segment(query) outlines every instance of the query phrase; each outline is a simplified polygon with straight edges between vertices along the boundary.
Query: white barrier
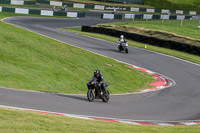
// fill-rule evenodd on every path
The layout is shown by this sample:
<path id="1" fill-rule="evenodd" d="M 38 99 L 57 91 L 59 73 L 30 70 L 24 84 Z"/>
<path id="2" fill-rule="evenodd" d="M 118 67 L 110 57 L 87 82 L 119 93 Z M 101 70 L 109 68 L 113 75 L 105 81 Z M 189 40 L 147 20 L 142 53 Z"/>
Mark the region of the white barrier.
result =
<path id="1" fill-rule="evenodd" d="M 125 19 L 135 19 L 135 14 L 125 14 Z"/>
<path id="2" fill-rule="evenodd" d="M 103 14 L 103 18 L 108 19 L 114 19 L 114 14 Z"/>
<path id="3" fill-rule="evenodd" d="M 62 2 L 52 1 L 50 1 L 50 5 L 57 6 L 62 6 Z"/>
<path id="4" fill-rule="evenodd" d="M 0 7 L 0 12 L 2 12 L 2 7 Z"/>
<path id="5" fill-rule="evenodd" d="M 144 14 L 143 19 L 152 19 L 153 15 L 154 14 Z"/>
<path id="6" fill-rule="evenodd" d="M 176 14 L 183 14 L 183 11 L 181 10 L 176 10 Z"/>
<path id="7" fill-rule="evenodd" d="M 96 6 L 95 4 L 94 9 L 104 10 L 105 6 L 97 5 Z"/>
<path id="8" fill-rule="evenodd" d="M 11 0 L 11 5 L 24 5 L 24 0 Z"/>
<path id="9" fill-rule="evenodd" d="M 130 11 L 139 12 L 139 8 L 137 8 L 131 7 Z"/>
<path id="10" fill-rule="evenodd" d="M 73 8 L 85 8 L 85 4 L 73 4 Z"/>
<path id="11" fill-rule="evenodd" d="M 162 13 L 169 13 L 169 10 L 163 9 L 162 8 Z"/>
<path id="12" fill-rule="evenodd" d="M 154 13 L 155 11 L 155 9 L 147 9 L 146 13 L 147 12 L 151 12 Z"/>
<path id="13" fill-rule="evenodd" d="M 161 19 L 169 20 L 169 15 L 161 15 Z"/>
<path id="14" fill-rule="evenodd" d="M 29 14 L 29 9 L 16 8 L 15 9 L 15 13 L 24 14 Z"/>
<path id="15" fill-rule="evenodd" d="M 78 16 L 77 12 L 67 12 L 67 17 L 77 17 Z"/>
<path id="16" fill-rule="evenodd" d="M 192 15 L 196 15 L 198 13 L 195 11 L 190 11 L 189 14 Z"/>
<path id="17" fill-rule="evenodd" d="M 177 15 L 177 20 L 180 20 L 185 19 L 185 16 L 181 15 Z"/>
<path id="18" fill-rule="evenodd" d="M 49 16 L 53 16 L 53 11 L 51 11 L 41 10 L 41 15 Z"/>

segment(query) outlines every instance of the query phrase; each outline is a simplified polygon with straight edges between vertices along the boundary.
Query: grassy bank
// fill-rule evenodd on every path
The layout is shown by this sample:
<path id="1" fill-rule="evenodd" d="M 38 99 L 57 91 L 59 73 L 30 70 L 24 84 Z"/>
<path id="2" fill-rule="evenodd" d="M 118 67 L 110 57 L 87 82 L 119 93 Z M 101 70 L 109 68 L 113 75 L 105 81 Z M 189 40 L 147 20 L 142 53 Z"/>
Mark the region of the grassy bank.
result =
<path id="1" fill-rule="evenodd" d="M 11 88 L 16 88 L 30 90 L 53 92 L 68 93 L 81 93 L 85 94 L 87 90 L 86 83 L 90 79 L 93 74 L 94 69 L 99 69 L 103 75 L 105 80 L 110 83 L 109 89 L 111 93 L 122 93 L 138 91 L 139 90 L 151 87 L 147 84 L 154 81 L 152 77 L 144 73 L 128 68 L 123 64 L 108 58 L 103 57 L 81 49 L 47 38 L 13 26 L 0 22 L 0 34 L 1 32 L 0 41 L 1 42 L 0 49 L 0 86 Z M 6 16 L 11 16 L 0 12 L 0 18 L 4 18 Z"/>
<path id="2" fill-rule="evenodd" d="M 155 51 L 161 53 L 169 55 L 180 58 L 186 60 L 199 64 L 200 64 L 200 60 L 199 56 L 192 55 L 185 53 L 177 51 L 164 48 L 148 45 L 147 48 L 147 50 Z M 81 34 L 82 34 L 93 37 L 101 39 L 112 42 L 116 43 L 117 42 L 119 38 L 108 36 L 100 34 L 94 33 L 85 32 L 81 32 L 81 28 L 70 28 L 66 29 L 63 29 L 70 32 L 75 32 Z M 145 48 L 145 44 L 140 43 L 128 40 L 129 45 L 132 46 L 139 48 L 145 49 L 143 48 Z"/>
<path id="3" fill-rule="evenodd" d="M 200 129 L 200 125 L 190 126 L 173 126 L 175 127 L 167 126 L 143 126 L 127 124 L 118 123 L 106 122 L 90 120 L 79 119 L 67 117 L 53 115 L 43 114 L 25 111 L 22 111 L 7 109 L 0 108 L 0 132 L 3 133 L 37 133 L 35 132 L 44 133 L 61 133 L 65 132 L 76 133 L 103 133 L 138 133 L 190 133 L 199 133 Z"/>
<path id="4" fill-rule="evenodd" d="M 181 28 L 181 20 L 164 20 L 162 24 L 162 20 L 150 20 L 148 21 L 139 21 L 121 22 L 117 22 L 104 24 L 100 24 L 97 26 L 110 28 L 112 29 L 116 29 L 132 33 L 136 33 L 148 36 L 161 38 L 167 40 L 175 40 L 175 41 L 188 43 L 194 45 L 200 46 L 200 28 L 198 28 L 198 20 L 184 20 Z"/>

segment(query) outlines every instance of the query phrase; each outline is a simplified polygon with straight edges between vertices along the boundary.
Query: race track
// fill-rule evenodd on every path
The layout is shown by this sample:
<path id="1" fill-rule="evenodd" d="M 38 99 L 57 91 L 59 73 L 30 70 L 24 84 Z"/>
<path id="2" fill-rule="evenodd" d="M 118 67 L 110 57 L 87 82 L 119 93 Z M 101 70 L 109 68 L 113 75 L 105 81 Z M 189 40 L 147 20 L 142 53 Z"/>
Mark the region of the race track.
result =
<path id="1" fill-rule="evenodd" d="M 96 17 L 91 13 L 86 18 L 74 19 L 50 18 L 15 17 L 4 19 L 4 22 L 13 24 L 54 39 L 100 54 L 121 61 L 163 74 L 175 80 L 176 85 L 170 88 L 165 89 L 148 93 L 132 95 L 120 95 L 116 96 L 112 95 L 110 100 L 107 104 L 97 100 L 91 103 L 87 101 L 86 95 L 66 95 L 50 93 L 43 93 L 24 91 L 15 90 L 3 88 L 0 89 L 0 105 L 4 105 L 41 110 L 64 113 L 102 117 L 136 120 L 178 121 L 185 120 L 200 120 L 200 65 L 191 63 L 164 55 L 132 47 L 129 47 L 129 54 L 118 53 L 116 44 L 76 34 L 58 30 L 58 28 L 79 26 L 84 25 L 93 25 L 98 23 L 111 22 L 111 20 L 103 20 L 98 17 Z"/>

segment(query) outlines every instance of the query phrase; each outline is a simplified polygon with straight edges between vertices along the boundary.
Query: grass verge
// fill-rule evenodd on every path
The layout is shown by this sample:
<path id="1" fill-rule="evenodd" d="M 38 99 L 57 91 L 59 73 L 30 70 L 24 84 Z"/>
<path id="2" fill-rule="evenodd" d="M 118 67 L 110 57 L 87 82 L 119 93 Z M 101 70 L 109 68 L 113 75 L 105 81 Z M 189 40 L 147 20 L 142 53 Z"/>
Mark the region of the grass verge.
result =
<path id="1" fill-rule="evenodd" d="M 190 43 L 190 44 L 200 46 L 200 30 L 198 27 L 199 20 L 183 20 L 182 25 L 181 27 L 181 20 L 151 20 L 147 21 L 138 21 L 120 22 L 116 22 L 104 24 L 100 24 L 96 26 L 111 28 L 114 29 L 120 29 L 118 30 L 134 33 L 136 33 L 148 36 L 156 37 L 168 40 L 174 40 L 176 41 Z"/>
<path id="2" fill-rule="evenodd" d="M 66 132 L 73 133 L 97 133 L 101 132 L 106 133 L 157 133 L 198 133 L 200 132 L 200 125 L 188 126 L 172 126 L 174 127 L 168 126 L 149 126 L 135 125 L 118 123 L 89 120 L 80 119 L 60 116 L 45 114 L 36 113 L 32 112 L 9 109 L 0 108 L 0 132 L 5 133 L 37 133 L 35 132 L 44 133 L 61 133 Z"/>
<path id="3" fill-rule="evenodd" d="M 148 45 L 147 48 L 147 50 L 149 50 L 165 54 L 180 58 L 186 60 L 187 60 L 194 63 L 200 64 L 200 60 L 199 56 L 192 55 L 185 53 L 177 51 L 164 48 Z M 112 42 L 116 43 L 117 42 L 119 38 L 108 36 L 100 34 L 94 33 L 85 32 L 81 32 L 81 28 L 70 28 L 66 29 L 62 29 L 70 32 L 75 32 L 81 34 L 82 34 L 93 37 L 101 39 Z M 130 46 L 133 46 L 139 48 L 145 49 L 145 44 L 140 43 L 132 41 L 129 40 L 128 42 Z"/>
<path id="4" fill-rule="evenodd" d="M 155 80 L 155 79 L 145 73 L 128 68 L 123 64 L 111 59 L 103 57 L 81 49 L 50 39 L 10 25 L 0 22 L 0 34 L 1 32 L 0 41 L 1 42 L 0 49 L 0 86 L 11 88 L 16 88 L 30 90 L 42 91 L 51 92 L 85 94 L 87 91 L 86 82 L 90 79 L 93 74 L 94 69 L 99 69 L 103 75 L 105 80 L 110 83 L 109 90 L 112 93 L 121 93 L 134 92 L 151 86 L 147 85 Z M 0 13 L 0 19 L 10 15 Z"/>

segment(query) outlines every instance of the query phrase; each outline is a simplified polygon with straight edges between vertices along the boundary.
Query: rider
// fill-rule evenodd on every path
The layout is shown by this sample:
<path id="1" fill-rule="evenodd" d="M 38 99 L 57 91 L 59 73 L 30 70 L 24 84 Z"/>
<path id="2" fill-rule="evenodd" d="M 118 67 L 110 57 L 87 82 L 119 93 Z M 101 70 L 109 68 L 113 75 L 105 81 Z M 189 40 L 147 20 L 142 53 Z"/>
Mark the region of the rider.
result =
<path id="1" fill-rule="evenodd" d="M 64 5 L 63 7 L 62 5 L 61 11 L 66 11 L 67 12 L 68 11 L 67 6 L 68 5 Z"/>
<path id="2" fill-rule="evenodd" d="M 119 46 L 123 43 L 125 42 L 127 47 L 128 45 L 128 44 L 123 35 L 121 35 L 118 42 L 118 46 Z"/>
<path id="3" fill-rule="evenodd" d="M 100 73 L 100 71 L 96 69 L 95 71 L 94 69 L 94 75 L 91 80 L 92 81 L 96 81 L 97 83 L 98 86 L 99 84 L 100 89 L 103 89 L 100 91 L 105 90 L 105 83 L 103 77 Z"/>

